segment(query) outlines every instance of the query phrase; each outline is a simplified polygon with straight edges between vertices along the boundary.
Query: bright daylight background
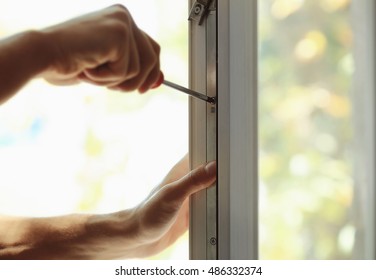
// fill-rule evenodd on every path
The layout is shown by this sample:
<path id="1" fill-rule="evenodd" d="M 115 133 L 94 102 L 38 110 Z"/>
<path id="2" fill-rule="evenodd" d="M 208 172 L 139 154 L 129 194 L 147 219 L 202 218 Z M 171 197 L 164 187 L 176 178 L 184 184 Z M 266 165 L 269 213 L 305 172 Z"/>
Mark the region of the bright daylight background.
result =
<path id="1" fill-rule="evenodd" d="M 349 259 L 354 255 L 356 241 L 357 218 L 354 214 L 354 191 L 352 147 L 353 134 L 352 127 L 353 116 L 350 98 L 353 70 L 351 0 L 259 0 L 259 8 L 260 110 L 259 138 L 260 142 L 260 255 L 262 259 Z"/>
<path id="2" fill-rule="evenodd" d="M 188 97 L 162 86 L 142 96 L 136 93 L 123 94 L 88 85 L 69 87 L 52 87 L 42 80 L 35 80 L 10 101 L 0 107 L 0 213 L 9 215 L 50 216 L 78 212 L 102 213 L 132 207 L 146 197 L 150 190 L 158 184 L 169 170 L 188 150 Z M 119 2 L 129 9 L 140 27 L 151 35 L 162 46 L 161 63 L 166 78 L 186 86 L 188 79 L 188 4 L 186 0 L 124 0 L 115 2 L 110 0 L 69 0 L 59 1 L 35 0 L 31 1 L 17 0 L 0 0 L 0 38 L 31 28 L 42 28 Z M 157 258 L 188 259 L 188 243 L 186 234 L 173 248 L 168 249 Z"/>

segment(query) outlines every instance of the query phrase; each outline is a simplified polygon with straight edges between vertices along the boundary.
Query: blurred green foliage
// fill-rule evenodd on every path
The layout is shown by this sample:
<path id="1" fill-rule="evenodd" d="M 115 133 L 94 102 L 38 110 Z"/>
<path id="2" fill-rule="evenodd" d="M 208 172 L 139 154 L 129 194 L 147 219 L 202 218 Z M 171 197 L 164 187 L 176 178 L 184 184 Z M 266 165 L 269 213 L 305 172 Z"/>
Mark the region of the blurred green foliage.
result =
<path id="1" fill-rule="evenodd" d="M 351 258 L 354 241 L 354 232 L 351 214 L 353 194 L 352 165 L 351 167 L 352 113 L 349 95 L 353 70 L 352 43 L 352 32 L 350 24 L 350 0 L 261 0 L 259 4 L 259 83 L 260 90 L 259 107 L 260 176 L 260 256 L 264 259 L 342 259 Z"/>

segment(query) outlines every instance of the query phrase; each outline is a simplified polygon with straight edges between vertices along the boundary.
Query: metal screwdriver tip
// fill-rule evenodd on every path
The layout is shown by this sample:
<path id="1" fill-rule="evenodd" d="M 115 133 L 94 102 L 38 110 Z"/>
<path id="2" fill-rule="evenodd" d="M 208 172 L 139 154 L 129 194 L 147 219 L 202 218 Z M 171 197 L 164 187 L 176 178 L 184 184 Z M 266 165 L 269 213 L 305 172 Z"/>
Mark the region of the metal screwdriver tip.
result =
<path id="1" fill-rule="evenodd" d="M 207 102 L 213 105 L 217 104 L 216 103 L 216 99 L 214 97 L 210 97 L 201 93 L 195 91 L 184 87 L 171 82 L 166 80 L 164 80 L 163 83 L 165 85 L 175 89 L 179 91 Z"/>

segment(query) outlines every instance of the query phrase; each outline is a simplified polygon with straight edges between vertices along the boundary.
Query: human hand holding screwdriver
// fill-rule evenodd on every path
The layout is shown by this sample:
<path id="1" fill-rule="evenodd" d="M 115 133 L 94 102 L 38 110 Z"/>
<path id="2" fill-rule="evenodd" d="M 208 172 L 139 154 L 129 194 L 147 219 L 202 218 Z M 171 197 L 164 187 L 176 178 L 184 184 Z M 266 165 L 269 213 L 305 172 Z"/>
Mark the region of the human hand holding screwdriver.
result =
<path id="1" fill-rule="evenodd" d="M 82 16 L 42 30 L 27 31 L 10 37 L 0 41 L 0 104 L 5 102 L 20 90 L 27 82 L 36 77 L 42 77 L 51 83 L 57 85 L 67 85 L 76 84 L 83 81 L 115 90 L 126 91 L 138 90 L 141 94 L 154 87 L 161 76 L 159 54 L 160 56 L 160 46 L 148 35 L 137 27 L 128 10 L 121 5 L 115 5 L 105 9 Z"/>
<path id="2" fill-rule="evenodd" d="M 51 38 L 51 49 L 55 50 L 53 64 L 42 74 L 46 79 L 55 84 L 70 84 L 83 81 L 121 91 L 132 91 L 137 90 L 142 94 L 154 86 L 161 74 L 159 57 L 160 53 L 160 46 L 147 34 L 138 28 L 127 9 L 119 4 L 103 10 L 86 15 L 49 28 L 43 31 Z"/>

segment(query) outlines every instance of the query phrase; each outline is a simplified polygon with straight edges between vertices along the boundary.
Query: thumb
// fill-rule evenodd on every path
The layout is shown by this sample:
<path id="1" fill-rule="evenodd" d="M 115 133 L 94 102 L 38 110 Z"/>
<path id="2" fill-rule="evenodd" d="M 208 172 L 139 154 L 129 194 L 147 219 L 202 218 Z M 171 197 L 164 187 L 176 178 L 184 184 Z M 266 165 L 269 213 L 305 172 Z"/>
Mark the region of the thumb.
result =
<path id="1" fill-rule="evenodd" d="M 126 66 L 128 64 L 122 58 L 117 61 L 104 63 L 94 68 L 89 68 L 85 69 L 82 73 L 83 78 L 99 85 L 111 86 L 114 84 L 118 84 L 132 78 L 136 74 L 132 73 L 128 73 L 127 70 L 128 70 Z"/>
<path id="2" fill-rule="evenodd" d="M 104 64 L 95 68 L 87 69 L 86 69 L 82 72 L 81 79 L 95 83 L 99 85 L 104 85 L 112 83 L 117 80 L 120 78 L 119 77 L 115 75 L 114 71 L 110 68 L 108 64 Z"/>
<path id="3" fill-rule="evenodd" d="M 168 200 L 177 201 L 183 201 L 192 194 L 197 192 L 210 186 L 216 181 L 216 173 L 217 169 L 216 162 L 214 161 L 199 167 L 193 170 L 182 178 L 166 186 L 165 185 L 166 196 L 168 196 Z"/>

